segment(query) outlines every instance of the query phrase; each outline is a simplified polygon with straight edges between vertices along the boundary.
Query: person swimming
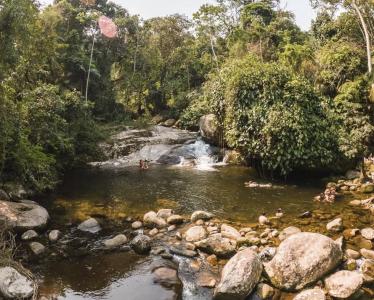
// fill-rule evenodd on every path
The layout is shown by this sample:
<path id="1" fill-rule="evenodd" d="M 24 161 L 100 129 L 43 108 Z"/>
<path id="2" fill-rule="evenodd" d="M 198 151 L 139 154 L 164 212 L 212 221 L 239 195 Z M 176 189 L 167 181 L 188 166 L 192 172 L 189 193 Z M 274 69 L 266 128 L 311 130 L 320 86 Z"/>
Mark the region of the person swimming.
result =
<path id="1" fill-rule="evenodd" d="M 148 169 L 149 167 L 149 162 L 150 161 L 146 160 L 141 159 L 139 162 L 139 168 L 143 170 Z"/>

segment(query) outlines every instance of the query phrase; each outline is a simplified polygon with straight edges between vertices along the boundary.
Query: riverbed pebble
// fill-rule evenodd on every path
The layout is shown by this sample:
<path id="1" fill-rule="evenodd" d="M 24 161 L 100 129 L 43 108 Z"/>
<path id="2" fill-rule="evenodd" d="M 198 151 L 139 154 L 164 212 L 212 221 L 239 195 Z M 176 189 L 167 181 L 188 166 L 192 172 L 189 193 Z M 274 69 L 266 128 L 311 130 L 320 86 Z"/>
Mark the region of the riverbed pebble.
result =
<path id="1" fill-rule="evenodd" d="M 59 240 L 62 235 L 62 233 L 58 230 L 52 230 L 48 235 L 49 241 L 51 242 L 55 242 Z"/>
<path id="2" fill-rule="evenodd" d="M 131 224 L 132 229 L 136 230 L 142 228 L 143 225 L 142 222 L 138 221 L 136 221 Z"/>
<path id="3" fill-rule="evenodd" d="M 374 229 L 372 228 L 365 228 L 361 230 L 361 235 L 366 239 L 370 240 L 374 240 Z"/>
<path id="4" fill-rule="evenodd" d="M 34 239 L 38 237 L 38 233 L 36 231 L 32 230 L 27 230 L 29 231 L 24 232 L 21 237 L 22 240 L 26 241 Z"/>
<path id="5" fill-rule="evenodd" d="M 40 255 L 44 253 L 46 249 L 45 246 L 38 242 L 33 242 L 29 244 L 30 248 L 34 255 Z"/>
<path id="6" fill-rule="evenodd" d="M 339 232 L 343 230 L 343 223 L 342 218 L 337 218 L 327 224 L 326 227 L 327 230 L 333 232 Z"/>
<path id="7" fill-rule="evenodd" d="M 361 273 L 350 271 L 340 271 L 331 275 L 325 279 L 325 286 L 330 296 L 335 297 L 340 299 L 344 299 L 348 298 L 354 294 L 354 293 L 360 289 L 363 283 L 363 277 Z"/>

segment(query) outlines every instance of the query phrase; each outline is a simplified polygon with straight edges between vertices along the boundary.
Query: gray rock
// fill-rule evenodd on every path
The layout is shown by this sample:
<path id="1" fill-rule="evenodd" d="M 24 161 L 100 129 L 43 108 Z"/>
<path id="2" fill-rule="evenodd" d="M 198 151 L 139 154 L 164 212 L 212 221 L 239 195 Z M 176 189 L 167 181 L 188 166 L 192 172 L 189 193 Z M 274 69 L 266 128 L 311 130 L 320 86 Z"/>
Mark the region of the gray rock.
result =
<path id="1" fill-rule="evenodd" d="M 191 258 L 196 256 L 197 254 L 197 252 L 195 251 L 182 248 L 178 247 L 170 247 L 169 252 L 170 250 L 170 253 L 177 255 Z"/>
<path id="2" fill-rule="evenodd" d="M 131 224 L 132 229 L 136 230 L 141 228 L 143 226 L 142 222 L 138 221 L 136 221 Z"/>
<path id="3" fill-rule="evenodd" d="M 204 140 L 214 145 L 219 145 L 219 139 L 220 133 L 216 116 L 213 114 L 209 114 L 201 117 L 199 122 L 200 132 L 200 133 Z"/>
<path id="4" fill-rule="evenodd" d="M 359 171 L 353 170 L 348 170 L 345 175 L 345 176 L 348 180 L 352 180 L 358 178 L 360 178 L 361 174 Z"/>
<path id="5" fill-rule="evenodd" d="M 341 218 L 338 218 L 330 222 L 326 225 L 326 229 L 331 232 L 339 232 L 343 230 L 343 223 Z"/>
<path id="6" fill-rule="evenodd" d="M 195 211 L 191 216 L 191 222 L 196 222 L 198 220 L 209 220 L 213 218 L 214 216 L 213 214 L 208 212 L 202 211 Z"/>
<path id="7" fill-rule="evenodd" d="M 29 231 L 24 232 L 21 237 L 22 240 L 26 241 L 31 240 L 37 237 L 38 237 L 38 233 L 36 231 L 32 230 L 27 230 Z"/>
<path id="8" fill-rule="evenodd" d="M 224 237 L 220 234 L 214 234 L 205 239 L 198 242 L 195 242 L 195 246 L 199 249 L 209 254 L 214 254 L 220 257 L 226 258 L 229 257 L 235 253 L 237 242 Z"/>
<path id="9" fill-rule="evenodd" d="M 260 252 L 259 256 L 261 261 L 264 262 L 268 262 L 273 259 L 273 258 L 276 254 L 277 248 L 273 247 L 266 247 Z"/>
<path id="10" fill-rule="evenodd" d="M 45 246 L 38 242 L 33 242 L 29 244 L 30 248 L 34 255 L 40 255 L 44 253 L 46 249 Z"/>
<path id="11" fill-rule="evenodd" d="M 311 289 L 305 290 L 298 294 L 296 296 L 293 300 L 325 300 L 326 298 L 325 294 L 322 289 L 318 288 L 313 288 L 315 289 Z"/>
<path id="12" fill-rule="evenodd" d="M 370 240 L 374 240 L 374 229 L 372 228 L 365 228 L 361 230 L 361 235 L 366 239 Z"/>
<path id="13" fill-rule="evenodd" d="M 149 231 L 148 235 L 152 237 L 158 234 L 159 232 L 157 228 L 155 228 Z"/>
<path id="14" fill-rule="evenodd" d="M 0 189 L 0 200 L 7 201 L 11 200 L 10 199 L 9 195 L 4 191 L 5 190 Z"/>
<path id="15" fill-rule="evenodd" d="M 274 258 L 268 263 L 264 263 L 266 272 L 271 281 L 272 285 L 278 288 L 291 291 L 298 291 L 302 289 L 306 286 L 320 279 L 338 266 L 342 259 L 343 254 L 340 246 L 331 239 L 323 235 L 315 233 L 299 233 L 291 236 L 281 243 Z"/>
<path id="16" fill-rule="evenodd" d="M 15 269 L 11 267 L 2 267 L 0 270 L 0 294 L 1 294 L 8 299 L 23 299 L 30 298 L 34 293 L 34 283 L 29 279 L 25 276 L 21 274 Z"/>
<path id="17" fill-rule="evenodd" d="M 222 224 L 221 228 L 221 232 L 222 236 L 231 239 L 236 240 L 242 237 L 241 236 L 241 235 L 238 230 L 237 230 L 231 226 L 230 226 L 226 224 Z"/>
<path id="18" fill-rule="evenodd" d="M 122 234 L 120 234 L 110 239 L 103 241 L 104 246 L 108 249 L 111 249 L 119 247 L 123 245 L 128 241 L 126 236 Z"/>
<path id="19" fill-rule="evenodd" d="M 259 281 L 260 280 L 263 267 L 258 255 L 250 249 L 246 249 L 239 252 L 233 257 L 229 261 L 225 266 L 222 271 L 220 283 L 219 283 L 214 292 L 214 299 L 219 300 L 244 300 L 253 290 Z"/>
<path id="20" fill-rule="evenodd" d="M 157 213 L 157 217 L 162 218 L 166 220 L 168 218 L 173 215 L 173 210 L 171 209 L 160 209 Z"/>
<path id="21" fill-rule="evenodd" d="M 143 222 L 146 227 L 149 227 L 154 228 L 152 227 L 162 228 L 167 227 L 167 225 L 166 221 L 162 218 L 157 216 L 157 214 L 153 211 L 149 211 L 151 212 L 146 213 L 143 218 Z"/>
<path id="22" fill-rule="evenodd" d="M 17 230 L 24 231 L 30 229 L 37 229 L 44 228 L 47 224 L 49 217 L 47 210 L 33 202 L 17 202 L 0 201 L 0 223 L 5 223 L 12 228 L 14 228 Z"/>
<path id="23" fill-rule="evenodd" d="M 51 242 L 55 242 L 59 240 L 62 235 L 62 233 L 58 230 L 52 230 L 51 232 L 50 230 L 49 236 L 48 234 L 49 239 Z"/>
<path id="24" fill-rule="evenodd" d="M 167 218 L 167 223 L 173 225 L 182 224 L 184 221 L 183 217 L 179 215 L 173 215 Z"/>
<path id="25" fill-rule="evenodd" d="M 80 224 L 78 227 L 79 230 L 84 232 L 95 233 L 99 232 L 101 229 L 101 227 L 97 220 L 93 218 L 90 218 Z"/>
<path id="26" fill-rule="evenodd" d="M 185 234 L 185 238 L 187 242 L 196 242 L 206 238 L 207 234 L 207 233 L 203 226 L 193 226 L 187 230 Z"/>
<path id="27" fill-rule="evenodd" d="M 151 249 L 151 240 L 148 236 L 141 234 L 139 235 L 138 235 L 131 241 L 130 245 L 134 250 L 136 253 L 141 254 L 147 254 Z"/>
<path id="28" fill-rule="evenodd" d="M 363 277 L 361 273 L 350 271 L 340 271 L 331 275 L 325 279 L 325 286 L 330 296 L 338 298 L 343 299 L 349 298 L 351 296 L 360 289 L 363 283 Z"/>
<path id="29" fill-rule="evenodd" d="M 293 235 L 301 232 L 301 230 L 299 228 L 292 226 L 286 228 L 280 232 L 279 237 L 280 241 L 284 241 L 284 240 Z"/>

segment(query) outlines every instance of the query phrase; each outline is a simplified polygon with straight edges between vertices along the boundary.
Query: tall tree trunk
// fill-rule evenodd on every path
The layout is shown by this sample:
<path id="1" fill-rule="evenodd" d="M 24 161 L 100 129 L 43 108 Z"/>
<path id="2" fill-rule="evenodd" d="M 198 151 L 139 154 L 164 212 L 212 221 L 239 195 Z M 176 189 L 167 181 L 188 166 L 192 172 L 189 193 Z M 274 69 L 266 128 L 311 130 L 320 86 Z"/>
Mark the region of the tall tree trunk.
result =
<path id="1" fill-rule="evenodd" d="M 370 36 L 369 32 L 368 27 L 362 14 L 357 4 L 356 5 L 356 0 L 352 0 L 352 5 L 356 12 L 360 20 L 364 34 L 366 45 L 367 50 L 368 68 L 368 73 L 371 74 L 372 74 L 372 67 L 371 48 L 371 43 Z"/>

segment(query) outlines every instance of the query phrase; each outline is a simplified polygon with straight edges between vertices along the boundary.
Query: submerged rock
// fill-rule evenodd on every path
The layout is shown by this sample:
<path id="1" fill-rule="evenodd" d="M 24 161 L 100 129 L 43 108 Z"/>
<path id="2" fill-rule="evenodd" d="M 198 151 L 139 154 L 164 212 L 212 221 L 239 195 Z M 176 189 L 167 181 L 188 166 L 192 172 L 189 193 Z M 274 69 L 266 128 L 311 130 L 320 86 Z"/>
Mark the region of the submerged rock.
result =
<path id="1" fill-rule="evenodd" d="M 299 233 L 291 236 L 281 243 L 274 258 L 268 263 L 265 263 L 265 270 L 273 285 L 281 289 L 292 291 L 297 291 L 318 280 L 326 274 L 338 266 L 342 259 L 343 254 L 339 245 L 331 239 L 323 235 L 315 233 Z"/>
<path id="2" fill-rule="evenodd" d="M 23 299 L 30 298 L 34 293 L 34 283 L 29 279 L 25 276 L 21 274 L 15 269 L 11 267 L 4 267 L 0 269 L 0 292 L 5 298 L 12 299 Z"/>
<path id="3" fill-rule="evenodd" d="M 232 258 L 229 261 L 222 270 L 221 279 L 214 293 L 214 299 L 219 300 L 244 300 L 253 290 L 259 281 L 260 280 L 263 267 L 258 255 L 250 249 L 246 249 L 239 252 Z"/>
<path id="4" fill-rule="evenodd" d="M 100 225 L 96 219 L 92 218 L 90 218 L 83 222 L 78 226 L 78 230 L 85 232 L 94 233 L 96 233 L 100 231 L 101 229 Z"/>
<path id="5" fill-rule="evenodd" d="M 130 245 L 134 250 L 136 253 L 141 254 L 147 254 L 151 249 L 151 238 L 145 235 L 141 234 L 139 235 L 138 235 L 131 241 Z"/>
<path id="6" fill-rule="evenodd" d="M 318 288 L 313 288 L 315 289 L 310 289 L 300 292 L 302 293 L 297 294 L 295 298 L 292 300 L 325 300 L 326 298 L 325 294 L 322 289 Z"/>
<path id="7" fill-rule="evenodd" d="M 17 202 L 0 201 L 0 223 L 4 223 L 8 226 L 17 230 L 37 229 L 42 228 L 46 226 L 49 219 L 49 215 L 46 209 L 42 207 L 31 201 Z"/>
<path id="8" fill-rule="evenodd" d="M 167 288 L 170 288 L 181 285 L 181 283 L 178 277 L 177 272 L 176 270 L 166 267 L 162 267 L 155 269 L 153 272 L 153 277 L 154 275 L 153 281 Z"/>
<path id="9" fill-rule="evenodd" d="M 325 286 L 330 296 L 343 299 L 349 298 L 351 296 L 360 289 L 363 283 L 363 277 L 360 273 L 352 271 L 340 271 L 333 274 L 325 279 Z"/>
<path id="10" fill-rule="evenodd" d="M 111 249 L 116 248 L 125 244 L 126 242 L 127 244 L 127 238 L 125 235 L 121 234 L 118 235 L 110 239 L 103 241 L 104 246 L 108 249 Z"/>
<path id="11" fill-rule="evenodd" d="M 218 256 L 218 257 L 222 257 L 224 258 L 229 257 L 235 253 L 236 249 L 236 245 L 237 245 L 235 241 L 224 237 L 223 238 L 222 234 L 217 233 L 219 234 L 214 234 L 208 237 L 208 238 L 195 243 L 195 246 L 199 249 L 209 254 L 214 254 Z"/>

